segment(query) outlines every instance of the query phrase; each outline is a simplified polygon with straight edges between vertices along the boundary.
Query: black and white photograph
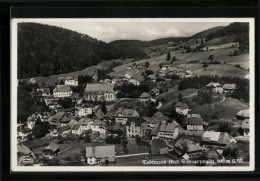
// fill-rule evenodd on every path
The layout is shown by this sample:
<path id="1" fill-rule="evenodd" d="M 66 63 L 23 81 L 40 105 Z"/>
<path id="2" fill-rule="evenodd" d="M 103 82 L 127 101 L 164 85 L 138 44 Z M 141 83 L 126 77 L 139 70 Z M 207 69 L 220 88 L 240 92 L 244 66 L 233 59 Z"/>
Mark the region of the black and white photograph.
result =
<path id="1" fill-rule="evenodd" d="M 254 18 L 91 18 L 71 19 L 39 18 L 31 19 L 14 18 L 11 22 L 11 171 L 26 172 L 55 172 L 130 171 L 134 172 L 150 171 L 254 171 L 255 161 L 254 119 L 255 111 L 255 97 L 254 22 Z"/>

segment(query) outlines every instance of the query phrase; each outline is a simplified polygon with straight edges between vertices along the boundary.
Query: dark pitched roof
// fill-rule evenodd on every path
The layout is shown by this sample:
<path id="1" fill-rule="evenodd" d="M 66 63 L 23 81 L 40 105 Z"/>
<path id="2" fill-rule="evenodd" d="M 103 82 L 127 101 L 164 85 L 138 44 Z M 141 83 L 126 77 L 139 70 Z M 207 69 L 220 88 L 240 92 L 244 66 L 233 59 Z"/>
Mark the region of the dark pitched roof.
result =
<path id="1" fill-rule="evenodd" d="M 100 112 L 96 112 L 95 115 L 98 119 L 102 119 L 106 116 L 105 115 L 102 111 L 98 111 Z"/>
<path id="2" fill-rule="evenodd" d="M 71 130 L 78 130 L 81 126 L 81 124 L 74 124 L 73 126 L 72 124 Z"/>
<path id="3" fill-rule="evenodd" d="M 156 136 L 159 130 L 161 123 L 156 123 L 153 128 L 151 132 L 151 134 L 152 136 Z"/>
<path id="4" fill-rule="evenodd" d="M 156 112 L 153 116 L 154 118 L 158 118 L 166 121 L 170 119 L 162 113 L 160 112 Z"/>
<path id="5" fill-rule="evenodd" d="M 221 87 L 221 83 L 220 85 L 217 81 L 216 83 L 214 82 L 210 82 L 210 83 L 205 86 L 208 87 Z"/>
<path id="6" fill-rule="evenodd" d="M 55 152 L 59 150 L 59 145 L 55 144 L 57 143 L 51 142 L 53 143 L 49 143 L 51 144 L 44 148 L 46 149 L 43 150 L 53 150 L 51 151 Z"/>
<path id="7" fill-rule="evenodd" d="M 68 92 L 72 91 L 71 87 L 67 85 L 57 85 L 53 91 L 54 92 Z"/>
<path id="8" fill-rule="evenodd" d="M 234 143 L 236 143 L 236 140 L 231 136 L 227 133 L 225 132 L 219 132 L 209 131 L 205 131 L 203 135 L 202 136 L 202 141 L 207 142 L 211 142 L 225 145 L 229 145 L 233 142 Z"/>
<path id="9" fill-rule="evenodd" d="M 40 88 L 36 90 L 38 91 L 36 92 L 40 92 L 40 90 L 43 95 L 45 93 L 48 94 L 50 93 L 50 88 Z"/>
<path id="10" fill-rule="evenodd" d="M 103 84 L 99 83 L 101 84 L 87 84 L 85 89 L 85 93 L 107 93 L 105 92 L 109 93 L 113 93 L 114 92 L 112 84 L 108 83 Z"/>
<path id="11" fill-rule="evenodd" d="M 177 127 L 180 128 L 181 128 L 179 124 L 176 122 L 172 122 L 174 123 L 162 123 L 159 129 L 160 132 L 174 132 Z"/>
<path id="12" fill-rule="evenodd" d="M 70 125 L 68 125 L 58 128 L 61 132 L 65 131 L 70 130 L 71 126 L 70 128 Z"/>
<path id="13" fill-rule="evenodd" d="M 31 154 L 32 152 L 28 147 L 22 144 L 18 144 L 17 147 L 17 153 L 21 153 L 27 155 Z"/>
<path id="14" fill-rule="evenodd" d="M 203 125 L 203 119 L 201 118 L 197 118 L 194 117 L 190 118 L 185 118 L 184 123 L 186 125 Z"/>
<path id="15" fill-rule="evenodd" d="M 66 123 L 70 121 L 73 117 L 71 114 L 64 112 L 58 112 L 53 116 L 52 117 L 52 121 L 59 121 L 63 123 Z"/>
<path id="16" fill-rule="evenodd" d="M 194 142 L 188 139 L 181 137 L 178 140 L 178 138 L 174 141 L 173 141 L 169 144 L 172 145 L 181 150 L 182 150 L 186 147 L 184 146 L 187 146 L 187 153 L 189 153 L 199 151 L 205 150 L 206 149 L 202 147 L 198 144 L 197 144 Z"/>
<path id="17" fill-rule="evenodd" d="M 121 114 L 127 117 L 131 117 L 136 114 L 137 115 L 139 116 L 139 114 L 135 109 L 121 108 L 123 107 L 119 108 L 117 112 L 115 114 L 116 118 L 119 114 Z"/>
<path id="18" fill-rule="evenodd" d="M 93 120 L 89 118 L 84 118 L 84 117 L 80 119 L 77 124 L 85 125 L 89 125 L 87 124 Z"/>
<path id="19" fill-rule="evenodd" d="M 180 107 L 184 109 L 188 108 L 188 105 L 185 103 L 179 102 L 175 104 L 175 107 Z"/>
<path id="20" fill-rule="evenodd" d="M 162 119 L 157 118 L 153 117 L 143 117 L 144 120 L 148 123 L 156 124 L 157 123 L 162 122 Z"/>
<path id="21" fill-rule="evenodd" d="M 166 142 L 162 139 L 156 139 L 152 140 L 150 144 L 152 148 L 152 146 L 154 146 L 159 148 L 163 148 L 167 147 L 167 146 Z"/>
<path id="22" fill-rule="evenodd" d="M 126 126 L 130 126 L 132 122 L 135 122 L 135 125 L 138 126 L 142 126 L 142 123 L 146 122 L 145 121 L 143 118 L 139 117 L 130 117 L 132 118 L 128 118 L 126 124 Z"/>
<path id="23" fill-rule="evenodd" d="M 141 94 L 140 97 L 141 98 L 150 98 L 151 96 L 146 92 L 145 92 Z"/>
<path id="24" fill-rule="evenodd" d="M 157 154 L 159 153 L 161 148 L 168 148 L 168 147 L 165 142 L 164 140 L 160 139 L 155 139 L 153 140 L 152 140 L 150 144 L 151 152 L 152 155 Z"/>
<path id="25" fill-rule="evenodd" d="M 123 123 L 117 122 L 113 122 L 115 123 L 111 123 L 108 128 L 109 131 L 118 131 L 122 130 L 122 132 L 125 128 L 125 125 L 121 124 Z"/>

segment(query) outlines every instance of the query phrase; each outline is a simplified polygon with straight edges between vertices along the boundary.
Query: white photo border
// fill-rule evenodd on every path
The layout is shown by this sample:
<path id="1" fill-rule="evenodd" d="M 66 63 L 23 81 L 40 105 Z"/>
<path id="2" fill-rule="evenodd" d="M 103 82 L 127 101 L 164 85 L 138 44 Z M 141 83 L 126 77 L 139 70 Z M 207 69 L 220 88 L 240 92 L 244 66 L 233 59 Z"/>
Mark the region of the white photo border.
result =
<path id="1" fill-rule="evenodd" d="M 255 171 L 255 97 L 255 18 L 223 18 L 218 18 L 88 18 L 66 18 L 62 19 L 58 18 L 14 18 L 10 20 L 11 28 L 10 27 L 11 41 L 10 43 L 11 47 L 11 71 L 11 99 L 10 110 L 11 124 L 10 138 L 11 142 L 10 147 L 11 152 L 10 157 L 11 172 L 181 172 L 179 171 L 188 172 L 226 172 Z M 61 22 L 69 22 L 67 21 L 80 22 L 84 21 L 93 22 L 231 22 L 244 22 L 249 23 L 249 45 L 250 77 L 250 147 L 250 157 L 249 166 L 205 166 L 201 167 L 191 166 L 149 166 L 75 166 L 26 166 L 18 166 L 17 163 L 17 85 L 18 87 L 17 70 L 17 24 L 21 22 L 41 22 L 52 22 L 56 21 Z"/>

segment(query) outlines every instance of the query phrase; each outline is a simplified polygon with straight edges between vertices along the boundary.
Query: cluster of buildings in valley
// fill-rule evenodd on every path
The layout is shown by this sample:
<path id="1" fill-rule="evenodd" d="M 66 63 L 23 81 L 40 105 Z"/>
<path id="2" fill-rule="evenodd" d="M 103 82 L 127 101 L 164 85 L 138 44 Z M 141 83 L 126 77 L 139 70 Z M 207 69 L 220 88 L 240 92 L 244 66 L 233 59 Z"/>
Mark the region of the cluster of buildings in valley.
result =
<path id="1" fill-rule="evenodd" d="M 158 72 L 156 73 L 159 78 L 164 78 L 168 76 L 169 77 L 174 75 L 177 76 L 182 79 L 182 78 L 186 78 L 193 77 L 196 75 L 191 71 L 189 70 L 185 71 L 179 68 L 173 67 L 173 66 L 172 62 L 168 61 L 170 62 L 162 63 L 160 64 L 160 68 Z"/>
<path id="2" fill-rule="evenodd" d="M 217 159 L 222 157 L 223 150 L 228 147 L 237 147 L 237 140 L 225 132 L 217 132 L 214 130 L 206 130 L 209 125 L 199 114 L 194 114 L 186 103 L 180 102 L 175 103 L 175 112 L 185 117 L 181 126 L 176 120 L 157 111 L 152 117 L 142 117 L 136 108 L 128 108 L 124 106 L 114 108 L 114 104 L 118 101 L 116 95 L 114 88 L 114 84 L 120 84 L 122 80 L 118 79 L 106 79 L 99 82 L 87 84 L 82 98 L 73 95 L 72 87 L 78 87 L 78 80 L 71 77 L 65 79 L 64 85 L 56 85 L 51 96 L 50 88 L 39 88 L 37 91 L 52 112 L 37 112 L 28 117 L 27 122 L 23 125 L 18 123 L 17 132 L 17 137 L 20 142 L 18 145 L 19 164 L 24 165 L 33 164 L 39 155 L 50 159 L 56 156 L 61 150 L 60 146 L 54 141 L 49 144 L 36 154 L 33 150 L 23 144 L 23 141 L 27 140 L 33 129 L 37 120 L 44 122 L 49 122 L 50 128 L 45 138 L 54 140 L 59 137 L 65 138 L 71 136 L 80 136 L 90 132 L 97 133 L 97 137 L 118 136 L 122 138 L 123 136 L 127 139 L 136 138 L 145 138 L 149 140 L 150 150 L 149 152 L 150 156 L 159 155 L 164 155 L 172 152 L 185 159 L 194 159 L 204 154 L 209 158 Z M 117 152 L 114 144 L 94 146 L 86 146 L 86 161 L 88 165 L 94 165 L 109 162 L 113 162 L 116 160 Z M 173 68 L 171 64 L 166 63 L 161 65 L 159 71 L 157 72 L 159 77 L 163 77 L 166 75 L 177 75 L 183 78 L 194 76 L 191 71 L 184 72 L 178 68 Z M 236 84 L 228 84 L 220 85 L 219 83 L 211 82 L 206 85 L 206 89 L 214 93 L 233 92 L 236 88 Z M 242 110 L 235 115 L 236 119 L 241 120 L 241 126 L 244 138 L 249 136 L 249 117 L 248 110 Z M 144 104 L 159 95 L 159 89 L 154 88 L 149 92 L 143 92 L 139 98 L 138 101 Z M 75 106 L 67 109 L 62 108 L 58 103 L 58 99 L 70 97 L 75 101 Z M 134 85 L 139 85 L 140 82 L 130 77 L 123 80 Z M 102 106 L 95 102 L 103 102 L 110 103 L 106 107 L 106 112 L 102 111 Z"/>
<path id="3" fill-rule="evenodd" d="M 206 87 L 210 92 L 217 93 L 225 93 L 229 92 L 232 93 L 236 88 L 236 84 L 227 84 L 221 85 L 220 83 L 216 82 L 210 82 L 210 83 L 206 85 Z"/>

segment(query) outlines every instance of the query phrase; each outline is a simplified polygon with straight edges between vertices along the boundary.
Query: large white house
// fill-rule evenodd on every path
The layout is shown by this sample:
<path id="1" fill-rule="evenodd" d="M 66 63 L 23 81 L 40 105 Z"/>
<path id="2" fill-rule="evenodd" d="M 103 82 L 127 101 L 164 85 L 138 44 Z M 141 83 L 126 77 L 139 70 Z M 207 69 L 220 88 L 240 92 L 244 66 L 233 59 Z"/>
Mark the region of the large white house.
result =
<path id="1" fill-rule="evenodd" d="M 136 117 L 134 118 L 129 118 L 126 123 L 126 136 L 129 137 L 134 137 L 138 136 L 140 137 L 144 136 L 144 132 L 142 124 L 146 122 L 142 118 Z"/>
<path id="2" fill-rule="evenodd" d="M 84 108 L 79 108 L 78 112 L 78 116 L 81 117 L 85 116 L 92 115 L 92 111 L 93 112 L 91 107 L 82 107 Z"/>
<path id="3" fill-rule="evenodd" d="M 176 122 L 174 121 L 171 123 L 159 123 L 155 125 L 151 133 L 152 137 L 152 139 L 162 139 L 166 141 L 168 144 L 171 141 L 175 140 L 178 137 L 179 133 L 182 129 L 180 125 Z"/>
<path id="4" fill-rule="evenodd" d="M 99 132 L 101 134 L 106 134 L 107 130 L 107 126 L 106 123 L 100 120 L 97 119 L 91 122 L 89 122 L 88 127 L 88 129 L 90 129 L 94 132 Z"/>
<path id="5" fill-rule="evenodd" d="M 211 92 L 216 93 L 222 93 L 223 91 L 223 86 L 222 88 L 221 84 L 213 82 L 210 82 L 210 83 L 206 85 L 207 89 L 209 89 Z"/>
<path id="6" fill-rule="evenodd" d="M 59 98 L 66 97 L 71 97 L 73 93 L 72 88 L 71 90 L 70 86 L 66 85 L 57 85 L 53 91 L 54 98 L 55 97 L 61 97 Z"/>
<path id="7" fill-rule="evenodd" d="M 78 86 L 78 80 L 73 78 L 74 77 L 67 77 L 65 80 L 65 85 L 76 87 L 74 86 Z"/>

